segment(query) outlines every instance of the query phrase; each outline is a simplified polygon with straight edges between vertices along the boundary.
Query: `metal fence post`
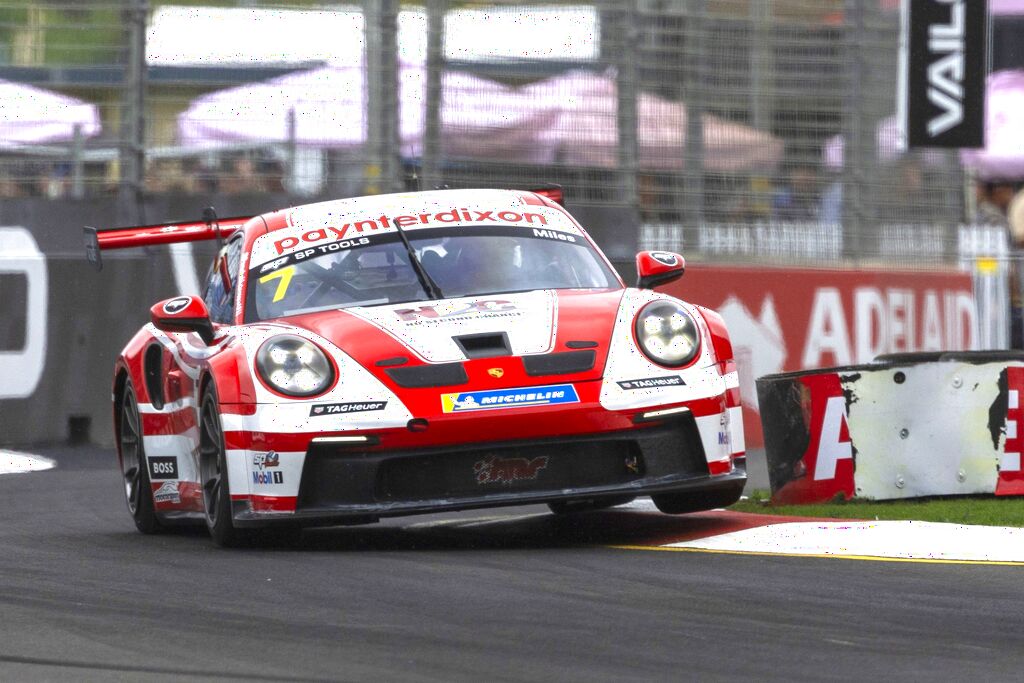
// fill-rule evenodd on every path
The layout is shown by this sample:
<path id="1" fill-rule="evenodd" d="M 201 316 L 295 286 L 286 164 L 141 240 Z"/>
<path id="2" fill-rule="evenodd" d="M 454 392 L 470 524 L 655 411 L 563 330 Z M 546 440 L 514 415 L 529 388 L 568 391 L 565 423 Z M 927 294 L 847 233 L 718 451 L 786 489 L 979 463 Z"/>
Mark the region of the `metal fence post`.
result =
<path id="1" fill-rule="evenodd" d="M 81 124 L 76 123 L 73 128 L 73 134 L 71 150 L 71 197 L 74 199 L 82 199 L 84 196 L 84 180 L 83 176 L 84 168 L 83 158 L 84 144 L 84 137 Z"/>
<path id="2" fill-rule="evenodd" d="M 442 184 L 443 180 L 440 161 L 441 157 L 441 109 L 443 105 L 442 85 L 445 65 L 444 50 L 444 20 L 447 4 L 446 0 L 427 0 L 426 6 L 427 18 L 427 46 L 425 84 L 425 121 L 422 154 L 421 185 L 423 189 L 431 190 Z"/>
<path id="3" fill-rule="evenodd" d="M 684 198 L 683 215 L 685 228 L 691 232 L 691 238 L 687 243 L 695 243 L 704 218 L 705 189 L 704 184 L 704 63 L 706 46 L 705 35 L 705 21 L 707 10 L 707 0 L 689 0 L 687 21 L 688 35 L 684 46 L 686 66 L 684 100 L 686 115 L 686 128 L 684 145 Z"/>
<path id="4" fill-rule="evenodd" d="M 380 192 L 394 192 L 402 189 L 400 150 L 399 106 L 398 21 L 399 0 L 363 0 L 366 43 L 367 93 L 368 112 L 366 146 L 368 157 L 364 173 L 366 183 L 364 191 L 369 194 Z"/>
<path id="5" fill-rule="evenodd" d="M 636 64 L 636 57 L 639 34 L 636 0 L 623 1 L 618 17 L 617 35 L 619 44 L 616 85 L 617 98 L 616 103 L 616 113 L 618 137 L 618 152 L 620 199 L 624 205 L 639 212 L 639 201 L 637 189 L 638 153 L 637 124 L 637 108 L 638 78 Z"/>
<path id="6" fill-rule="evenodd" d="M 866 101 L 865 82 L 866 78 L 863 52 L 865 37 L 864 7 L 860 0 L 845 0 L 846 40 L 847 57 L 845 61 L 849 82 L 844 128 L 846 141 L 844 153 L 843 184 L 843 204 L 842 208 L 844 251 L 846 257 L 858 261 L 865 256 L 866 231 L 868 224 L 865 203 L 865 173 L 868 162 L 868 155 L 874 153 L 874 138 L 869 115 L 871 109 Z"/>
<path id="7" fill-rule="evenodd" d="M 142 222 L 143 185 L 145 169 L 145 129 L 146 79 L 146 21 L 149 9 L 147 0 L 132 0 L 125 12 L 125 22 L 127 33 L 127 59 L 123 88 L 123 106 L 120 130 L 120 154 L 119 197 L 125 210 L 129 212 L 128 220 Z"/>

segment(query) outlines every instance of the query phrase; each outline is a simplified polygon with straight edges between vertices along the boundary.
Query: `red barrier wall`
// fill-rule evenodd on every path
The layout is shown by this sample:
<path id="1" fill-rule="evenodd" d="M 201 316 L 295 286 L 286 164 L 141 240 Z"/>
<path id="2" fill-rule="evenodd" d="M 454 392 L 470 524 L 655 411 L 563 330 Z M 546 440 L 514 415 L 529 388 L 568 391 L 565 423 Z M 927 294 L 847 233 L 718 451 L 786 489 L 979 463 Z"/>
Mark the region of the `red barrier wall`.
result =
<path id="1" fill-rule="evenodd" d="M 763 444 L 754 379 L 766 374 L 869 362 L 879 354 L 924 351 L 977 349 L 977 313 L 969 274 L 951 269 L 947 271 L 896 272 L 879 270 L 840 270 L 690 265 L 683 278 L 660 289 L 672 295 L 714 309 L 725 317 L 737 355 L 748 447 L 759 447 Z"/>

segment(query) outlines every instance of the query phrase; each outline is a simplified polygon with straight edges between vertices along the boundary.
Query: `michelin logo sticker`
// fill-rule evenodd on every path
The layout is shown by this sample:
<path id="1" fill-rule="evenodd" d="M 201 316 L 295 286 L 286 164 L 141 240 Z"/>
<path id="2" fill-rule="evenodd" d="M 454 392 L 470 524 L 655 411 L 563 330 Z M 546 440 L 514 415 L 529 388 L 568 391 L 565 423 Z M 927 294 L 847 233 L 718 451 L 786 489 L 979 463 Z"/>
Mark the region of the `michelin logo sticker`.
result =
<path id="1" fill-rule="evenodd" d="M 505 408 L 572 403 L 579 403 L 579 398 L 573 384 L 555 385 L 453 393 L 441 395 L 443 413 L 451 413 Z"/>

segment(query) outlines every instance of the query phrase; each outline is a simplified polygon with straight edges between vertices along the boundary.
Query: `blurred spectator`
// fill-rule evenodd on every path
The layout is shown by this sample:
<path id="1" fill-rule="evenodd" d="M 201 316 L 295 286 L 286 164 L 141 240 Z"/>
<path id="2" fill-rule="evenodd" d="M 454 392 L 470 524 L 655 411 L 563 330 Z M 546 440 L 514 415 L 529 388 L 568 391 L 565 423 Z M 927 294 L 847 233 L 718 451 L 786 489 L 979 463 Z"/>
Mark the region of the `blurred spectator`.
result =
<path id="1" fill-rule="evenodd" d="M 203 194 L 214 194 L 219 191 L 220 181 L 218 170 L 214 162 L 208 160 L 192 163 L 190 171 L 193 178 L 196 192 Z"/>
<path id="2" fill-rule="evenodd" d="M 263 192 L 262 178 L 257 173 L 253 161 L 246 155 L 226 162 L 224 174 L 221 185 L 221 190 L 226 194 L 242 194 Z"/>
<path id="3" fill-rule="evenodd" d="M 265 157 L 260 159 L 257 165 L 257 170 L 262 179 L 263 186 L 265 191 L 273 193 L 285 193 L 283 184 L 284 176 L 284 171 L 283 164 L 279 161 L 270 157 Z"/>
<path id="4" fill-rule="evenodd" d="M 18 198 L 26 195 L 22 182 L 9 170 L 5 170 L 0 177 L 0 198 Z"/>
<path id="5" fill-rule="evenodd" d="M 170 158 L 154 160 L 148 164 L 144 183 L 146 191 L 150 193 L 180 193 L 190 194 L 194 191 L 191 175 L 185 172 L 183 159 Z"/>
<path id="6" fill-rule="evenodd" d="M 929 193 L 923 168 L 919 159 L 910 153 L 901 158 L 880 177 L 880 196 L 879 217 L 884 221 L 894 223 L 928 223 L 950 217 L 941 215 L 943 210 L 941 203 Z"/>
<path id="7" fill-rule="evenodd" d="M 838 173 L 831 174 L 831 180 L 822 194 L 820 204 L 819 215 L 819 219 L 822 223 L 827 224 L 839 225 L 842 223 L 843 183 L 841 178 Z"/>
<path id="8" fill-rule="evenodd" d="M 772 203 L 772 216 L 774 220 L 789 221 L 817 221 L 819 216 L 819 192 L 818 171 L 814 164 L 797 161 L 790 165 L 784 184 L 776 189 Z"/>
<path id="9" fill-rule="evenodd" d="M 1010 270 L 1010 346 L 1014 349 L 1024 349 L 1024 265 L 1020 260 L 1024 254 L 1024 236 L 1019 225 L 1012 226 L 1008 217 L 1011 203 L 1015 201 L 1013 183 L 1003 180 L 981 182 L 976 185 L 977 199 L 976 222 L 985 225 L 997 226 L 1006 229 L 1011 251 Z M 1015 213 L 1020 211 L 1014 206 Z"/>
<path id="10" fill-rule="evenodd" d="M 977 203 L 976 222 L 980 224 L 991 225 L 1008 226 L 1008 209 L 1014 197 L 1014 184 L 1006 180 L 995 180 L 977 183 L 976 188 Z"/>

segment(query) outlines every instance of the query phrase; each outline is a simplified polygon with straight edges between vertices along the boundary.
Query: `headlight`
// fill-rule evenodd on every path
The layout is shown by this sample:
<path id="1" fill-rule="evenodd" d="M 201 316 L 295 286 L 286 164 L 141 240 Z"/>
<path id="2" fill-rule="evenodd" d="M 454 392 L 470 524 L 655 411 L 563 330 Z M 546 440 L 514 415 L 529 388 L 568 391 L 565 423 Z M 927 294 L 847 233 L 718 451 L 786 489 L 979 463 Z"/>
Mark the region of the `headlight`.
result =
<path id="1" fill-rule="evenodd" d="M 636 337 L 640 347 L 646 356 L 656 363 L 666 366 L 677 367 L 685 365 L 696 357 L 700 349 L 700 334 L 696 324 L 691 315 L 680 305 L 670 301 L 651 302 L 642 309 L 636 319 L 635 326 Z"/>
<path id="2" fill-rule="evenodd" d="M 322 350 L 312 343 L 296 335 L 278 335 L 268 340 L 260 347 L 256 357 L 256 368 L 262 378 L 267 384 L 286 395 L 302 397 L 317 395 L 324 392 L 331 384 L 334 378 L 333 367 Z"/>

